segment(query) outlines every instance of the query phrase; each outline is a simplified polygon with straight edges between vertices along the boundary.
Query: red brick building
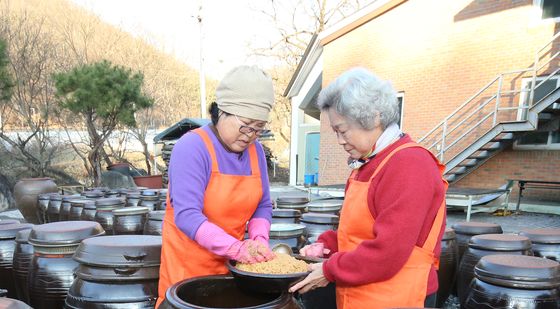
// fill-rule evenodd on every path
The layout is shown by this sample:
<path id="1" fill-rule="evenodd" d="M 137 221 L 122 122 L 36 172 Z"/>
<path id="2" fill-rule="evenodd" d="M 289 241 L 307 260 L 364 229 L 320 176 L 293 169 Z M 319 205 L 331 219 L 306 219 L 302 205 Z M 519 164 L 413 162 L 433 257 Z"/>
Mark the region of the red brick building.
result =
<path id="1" fill-rule="evenodd" d="M 293 100 L 292 167 L 303 165 L 300 128 L 311 117 L 319 118 L 320 138 L 318 170 L 320 185 L 343 184 L 350 170 L 345 165 L 347 155 L 337 143 L 328 121 L 318 116 L 314 102 L 318 91 L 347 69 L 357 66 L 365 67 L 384 79 L 390 80 L 399 93 L 402 104 L 401 128 L 434 152 L 448 165 L 447 177 L 454 187 L 470 187 L 497 188 L 509 179 L 533 179 L 560 181 L 560 108 L 557 102 L 560 97 L 559 61 L 560 1 L 538 0 L 388 0 L 379 0 L 320 34 L 312 40 L 285 94 Z M 560 190 L 532 190 L 526 194 L 555 199 L 560 198 Z M 301 172 L 293 169 L 292 184 L 301 183 Z"/>

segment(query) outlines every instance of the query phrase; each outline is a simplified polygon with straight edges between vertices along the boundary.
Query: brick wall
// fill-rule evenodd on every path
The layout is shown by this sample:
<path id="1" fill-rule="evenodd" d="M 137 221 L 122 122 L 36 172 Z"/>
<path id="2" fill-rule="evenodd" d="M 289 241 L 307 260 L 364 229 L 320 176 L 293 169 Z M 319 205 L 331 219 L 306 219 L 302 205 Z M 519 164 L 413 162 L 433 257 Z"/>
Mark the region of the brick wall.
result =
<path id="1" fill-rule="evenodd" d="M 442 1 L 438 0 L 409 0 L 390 11 L 349 32 L 324 46 L 323 53 L 323 87 L 345 70 L 357 66 L 367 67 L 382 78 L 391 80 L 397 91 L 404 92 L 404 115 L 403 130 L 416 139 L 420 138 L 456 108 L 477 92 L 500 73 L 529 67 L 533 61 L 535 51 L 549 41 L 556 31 L 554 23 L 540 21 L 534 17 L 533 0 L 518 1 L 510 0 L 481 1 L 465 0 Z M 320 184 L 344 183 L 349 171 L 346 165 L 346 155 L 337 142 L 325 116 L 321 117 Z M 535 160 L 542 160 L 543 156 L 535 156 Z M 519 83 L 522 75 L 514 83 Z M 517 152 L 510 154 L 515 158 Z M 555 172 L 560 175 L 560 168 Z M 537 161 L 533 164 L 543 164 Z"/>

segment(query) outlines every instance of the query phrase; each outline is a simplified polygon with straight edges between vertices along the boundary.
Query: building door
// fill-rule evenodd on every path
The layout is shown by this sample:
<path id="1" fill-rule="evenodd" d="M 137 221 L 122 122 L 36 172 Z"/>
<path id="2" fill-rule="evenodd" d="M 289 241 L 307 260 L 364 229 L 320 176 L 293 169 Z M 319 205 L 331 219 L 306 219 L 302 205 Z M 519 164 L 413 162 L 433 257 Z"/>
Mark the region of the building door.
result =
<path id="1" fill-rule="evenodd" d="M 305 164 L 304 175 L 318 175 L 319 169 L 319 156 L 320 136 L 320 132 L 310 132 L 306 134 L 305 143 Z M 317 179 L 313 182 L 316 183 Z"/>

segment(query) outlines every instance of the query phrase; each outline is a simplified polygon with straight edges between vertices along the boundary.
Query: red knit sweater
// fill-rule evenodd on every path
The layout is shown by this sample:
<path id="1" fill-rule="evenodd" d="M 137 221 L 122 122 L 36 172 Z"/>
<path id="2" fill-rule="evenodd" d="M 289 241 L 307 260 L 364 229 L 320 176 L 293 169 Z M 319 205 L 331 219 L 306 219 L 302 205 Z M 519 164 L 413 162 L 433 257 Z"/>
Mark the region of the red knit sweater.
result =
<path id="1" fill-rule="evenodd" d="M 323 265 L 325 277 L 330 281 L 334 281 L 339 285 L 347 285 L 352 286 L 388 280 L 402 268 L 412 252 L 414 246 L 423 246 L 439 208 L 445 196 L 445 190 L 438 168 L 430 154 L 425 149 L 415 148 L 404 149 L 395 154 L 372 181 L 367 198 L 369 208 L 375 220 L 373 231 L 377 238 L 364 241 L 353 251 L 338 252 L 337 235 L 335 231 L 330 231 L 321 235 L 318 240 L 331 250 L 331 256 Z M 367 181 L 375 169 L 392 150 L 405 143 L 413 141 L 407 134 L 383 150 L 360 168 L 357 177 L 358 181 Z M 428 279 L 427 295 L 437 292 L 438 282 L 436 270 L 433 266 Z M 441 248 L 439 240 L 434 253 L 439 257 Z M 446 227 L 442 227 L 439 236 L 440 241 Z"/>

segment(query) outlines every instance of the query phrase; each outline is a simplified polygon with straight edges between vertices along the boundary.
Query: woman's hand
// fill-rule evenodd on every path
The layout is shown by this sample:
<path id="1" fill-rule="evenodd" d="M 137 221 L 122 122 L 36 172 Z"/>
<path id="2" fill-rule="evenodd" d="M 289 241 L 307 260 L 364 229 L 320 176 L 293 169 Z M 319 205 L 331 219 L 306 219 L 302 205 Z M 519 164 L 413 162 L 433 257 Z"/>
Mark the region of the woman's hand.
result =
<path id="1" fill-rule="evenodd" d="M 319 242 L 317 242 L 312 244 L 304 246 L 304 247 L 299 250 L 300 255 L 310 257 L 316 257 L 321 258 L 330 253 L 329 249 L 324 248 L 324 244 Z"/>
<path id="2" fill-rule="evenodd" d="M 318 263 L 316 264 L 310 264 L 309 268 L 312 272 L 303 280 L 299 282 L 290 288 L 289 292 L 293 293 L 297 291 L 302 294 L 319 287 L 325 287 L 330 282 L 326 278 L 323 273 L 323 263 Z"/>
<path id="3" fill-rule="evenodd" d="M 251 264 L 260 262 L 269 261 L 275 257 L 274 253 L 265 245 L 260 242 L 255 240 L 248 239 L 243 241 L 239 241 L 233 244 L 228 251 L 228 256 L 232 259 L 239 262 Z"/>

